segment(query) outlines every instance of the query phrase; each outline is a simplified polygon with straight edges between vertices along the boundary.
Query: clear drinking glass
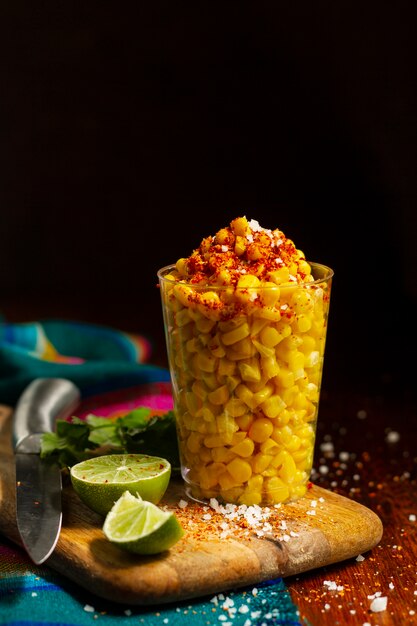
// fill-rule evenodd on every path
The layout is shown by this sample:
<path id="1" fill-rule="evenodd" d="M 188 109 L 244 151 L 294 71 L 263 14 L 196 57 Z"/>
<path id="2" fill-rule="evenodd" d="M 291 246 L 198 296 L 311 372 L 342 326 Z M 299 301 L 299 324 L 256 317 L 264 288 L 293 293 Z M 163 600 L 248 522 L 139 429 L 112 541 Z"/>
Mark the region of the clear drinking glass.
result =
<path id="1" fill-rule="evenodd" d="M 317 263 L 310 263 L 314 282 L 239 289 L 228 286 L 202 286 L 175 280 L 171 273 L 176 268 L 173 264 L 158 271 L 170 373 L 171 377 L 182 475 L 189 496 L 202 502 L 214 498 L 225 503 L 268 505 L 293 501 L 304 495 L 312 468 L 333 269 Z"/>

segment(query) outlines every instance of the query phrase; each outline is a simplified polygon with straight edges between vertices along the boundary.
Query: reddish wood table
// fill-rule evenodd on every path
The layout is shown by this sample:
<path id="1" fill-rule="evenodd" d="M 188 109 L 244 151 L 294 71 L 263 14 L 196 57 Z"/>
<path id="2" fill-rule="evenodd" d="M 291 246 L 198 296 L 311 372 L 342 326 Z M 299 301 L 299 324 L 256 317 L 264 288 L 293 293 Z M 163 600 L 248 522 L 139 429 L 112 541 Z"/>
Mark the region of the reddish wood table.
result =
<path id="1" fill-rule="evenodd" d="M 363 392 L 348 391 L 329 393 L 323 392 L 317 436 L 317 443 L 313 476 L 316 483 L 364 504 L 377 513 L 384 524 L 384 533 L 380 544 L 359 562 L 351 561 L 320 569 L 285 580 L 306 624 L 317 626 L 362 625 L 368 623 L 372 626 L 417 624 L 417 408 L 415 393 L 402 390 L 395 381 L 382 381 L 380 388 L 367 395 Z M 387 598 L 386 611 L 372 612 L 372 598 Z M 378 599 L 376 607 L 384 602 Z"/>

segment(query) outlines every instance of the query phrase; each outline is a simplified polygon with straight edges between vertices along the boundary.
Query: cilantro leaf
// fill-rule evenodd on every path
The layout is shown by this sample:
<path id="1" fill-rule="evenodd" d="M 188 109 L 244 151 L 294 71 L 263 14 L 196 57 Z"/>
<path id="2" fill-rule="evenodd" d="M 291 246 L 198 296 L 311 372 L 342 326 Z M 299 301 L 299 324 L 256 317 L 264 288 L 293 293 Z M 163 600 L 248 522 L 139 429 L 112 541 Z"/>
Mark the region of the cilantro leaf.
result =
<path id="1" fill-rule="evenodd" d="M 178 472 L 180 467 L 174 412 L 170 411 L 160 416 L 152 416 L 149 407 L 139 407 L 124 416 L 114 419 L 97 416 L 90 414 L 83 420 L 75 416 L 67 420 L 56 420 L 56 433 L 44 433 L 41 438 L 41 459 L 58 462 L 64 469 L 80 461 L 93 456 L 124 451 L 134 453 L 140 453 L 163 457 L 170 461 L 173 472 Z"/>

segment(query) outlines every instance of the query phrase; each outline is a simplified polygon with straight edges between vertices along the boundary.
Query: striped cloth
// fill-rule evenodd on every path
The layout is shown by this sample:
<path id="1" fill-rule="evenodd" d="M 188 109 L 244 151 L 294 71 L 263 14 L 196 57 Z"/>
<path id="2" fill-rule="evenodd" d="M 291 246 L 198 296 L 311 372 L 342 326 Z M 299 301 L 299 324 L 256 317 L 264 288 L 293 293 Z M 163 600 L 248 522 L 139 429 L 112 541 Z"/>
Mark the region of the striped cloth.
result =
<path id="1" fill-rule="evenodd" d="M 93 410 L 98 415 L 112 417 L 122 415 L 138 406 L 147 406 L 155 413 L 164 412 L 173 408 L 169 374 L 166 370 L 150 364 L 151 344 L 145 337 L 131 336 L 114 329 L 80 323 L 60 321 L 44 321 L 30 324 L 0 324 L 0 403 L 14 405 L 25 386 L 35 378 L 47 376 L 67 377 L 80 387 L 83 399 L 77 414 L 81 418 Z M 15 626 L 87 626 L 91 624 L 134 626 L 212 626 L 301 626 L 298 611 L 283 580 L 279 579 L 248 588 L 160 607 L 145 608 L 111 603 L 99 598 L 48 568 L 47 564 L 35 566 L 24 551 L 0 535 L 0 625 Z"/>

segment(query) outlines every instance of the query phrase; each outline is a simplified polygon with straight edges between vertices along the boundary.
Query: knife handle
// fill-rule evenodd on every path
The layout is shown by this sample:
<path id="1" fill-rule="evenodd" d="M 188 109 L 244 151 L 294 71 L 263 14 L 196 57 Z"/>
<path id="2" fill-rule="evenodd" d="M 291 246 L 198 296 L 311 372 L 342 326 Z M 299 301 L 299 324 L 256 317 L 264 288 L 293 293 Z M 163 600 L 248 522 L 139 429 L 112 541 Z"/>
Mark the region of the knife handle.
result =
<path id="1" fill-rule="evenodd" d="M 43 433 L 54 431 L 55 420 L 67 418 L 80 402 L 80 390 L 70 380 L 61 378 L 37 378 L 30 383 L 23 392 L 18 401 L 14 411 L 13 424 L 13 440 L 15 452 L 34 453 L 40 453 L 40 441 Z"/>

